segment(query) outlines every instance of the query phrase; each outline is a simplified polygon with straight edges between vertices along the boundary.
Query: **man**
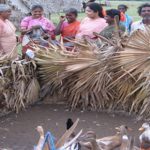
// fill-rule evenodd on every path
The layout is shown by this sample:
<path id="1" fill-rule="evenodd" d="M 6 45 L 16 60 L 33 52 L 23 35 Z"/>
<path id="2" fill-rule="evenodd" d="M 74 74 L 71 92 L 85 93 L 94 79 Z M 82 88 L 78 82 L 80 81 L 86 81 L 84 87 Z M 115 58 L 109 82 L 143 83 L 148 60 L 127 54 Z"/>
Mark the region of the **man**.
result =
<path id="1" fill-rule="evenodd" d="M 131 25 L 131 32 L 138 30 L 145 30 L 145 25 L 150 25 L 150 3 L 146 3 L 142 5 L 138 8 L 138 13 L 140 17 L 141 15 L 142 19 L 142 20 L 135 22 Z"/>

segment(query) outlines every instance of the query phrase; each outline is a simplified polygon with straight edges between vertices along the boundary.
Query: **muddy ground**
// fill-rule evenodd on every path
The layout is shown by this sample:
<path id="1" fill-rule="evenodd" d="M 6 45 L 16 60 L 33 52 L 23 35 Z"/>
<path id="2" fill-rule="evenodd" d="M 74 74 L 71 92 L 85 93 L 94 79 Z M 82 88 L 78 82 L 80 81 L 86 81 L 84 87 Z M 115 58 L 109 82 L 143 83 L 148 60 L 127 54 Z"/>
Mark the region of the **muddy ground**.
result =
<path id="1" fill-rule="evenodd" d="M 84 133 L 88 130 L 93 130 L 97 133 L 97 137 L 102 137 L 112 135 L 116 134 L 115 133 L 115 127 L 120 125 L 125 124 L 132 128 L 133 130 L 131 134 L 135 136 L 136 138 L 136 145 L 138 145 L 139 144 L 138 139 L 139 133 L 137 129 L 141 126 L 142 122 L 137 122 L 133 116 L 129 116 L 121 114 L 117 114 L 101 112 L 85 112 L 78 110 L 71 112 L 67 109 L 65 105 L 54 105 L 42 104 L 38 104 L 34 106 L 29 108 L 25 111 L 22 111 L 18 114 L 12 113 L 4 117 L 0 117 L 0 150 L 32 150 L 34 145 L 37 143 L 39 136 L 35 129 L 37 125 L 41 125 L 44 127 L 45 131 L 50 131 L 56 138 L 57 140 L 65 131 L 65 123 L 67 119 L 69 117 L 75 120 L 80 117 L 80 121 L 77 127 L 76 131 L 79 131 L 79 129 L 84 129 Z"/>

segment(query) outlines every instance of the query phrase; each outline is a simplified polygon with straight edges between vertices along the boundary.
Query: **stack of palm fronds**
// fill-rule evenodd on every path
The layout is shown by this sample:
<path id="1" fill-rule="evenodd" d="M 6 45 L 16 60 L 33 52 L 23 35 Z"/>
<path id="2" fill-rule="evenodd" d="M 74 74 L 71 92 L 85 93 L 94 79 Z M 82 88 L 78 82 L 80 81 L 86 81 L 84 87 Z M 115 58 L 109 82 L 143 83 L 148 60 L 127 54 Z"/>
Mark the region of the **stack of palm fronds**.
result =
<path id="1" fill-rule="evenodd" d="M 62 96 L 66 98 L 69 104 L 71 109 L 73 109 L 79 106 L 83 109 L 87 109 L 88 108 L 92 110 L 110 108 L 111 104 L 114 100 L 115 90 L 113 89 L 108 90 L 107 86 L 112 82 L 112 73 L 107 70 L 109 70 L 108 66 L 110 65 L 108 61 L 115 51 L 118 51 L 120 45 L 118 46 L 104 38 L 101 40 L 99 37 L 96 42 L 86 39 L 82 42 L 74 41 L 75 46 L 72 52 L 66 50 L 62 43 L 58 46 L 51 45 L 51 47 L 47 49 L 41 49 L 36 48 L 36 57 L 35 59 L 38 66 L 38 72 L 41 83 L 43 85 L 42 90 L 42 96 L 45 96 L 47 94 L 53 94 L 54 92 L 58 92 L 62 94 Z"/>
<path id="2" fill-rule="evenodd" d="M 77 107 L 84 109 L 99 110 L 97 109 L 123 110 L 128 112 L 135 113 L 145 118 L 150 118 L 150 99 L 149 95 L 150 69 L 150 62 L 149 58 L 150 52 L 150 46 L 149 42 L 150 36 L 150 27 L 146 27 L 146 32 L 140 31 L 135 32 L 132 36 L 128 38 L 124 37 L 118 39 L 118 37 L 110 41 L 100 36 L 96 42 L 91 41 L 87 39 L 83 42 L 74 41 L 75 45 L 72 53 L 66 50 L 62 43 L 59 46 L 51 45 L 50 48 L 43 48 L 43 49 L 36 47 L 36 56 L 35 60 L 38 66 L 38 74 L 42 87 L 42 94 L 43 98 L 46 94 L 53 94 L 54 92 L 61 93 L 62 96 L 65 97 L 70 106 L 71 110 Z"/>
<path id="3" fill-rule="evenodd" d="M 118 93 L 117 98 L 116 104 L 119 106 L 122 106 L 123 109 L 131 113 L 135 113 L 140 115 L 140 117 L 143 117 L 149 119 L 150 117 L 150 40 L 149 42 L 150 36 L 150 26 L 146 27 L 146 31 L 138 31 L 134 32 L 132 36 L 129 38 L 124 48 L 124 50 L 116 53 L 116 56 L 112 57 L 113 66 L 109 69 L 113 71 L 115 70 L 114 81 L 109 86 L 112 88 L 117 88 Z"/>
<path id="4" fill-rule="evenodd" d="M 32 62 L 27 62 L 24 60 L 11 61 L 11 56 L 6 55 L 2 57 L 0 57 L 0 96 L 1 110 L 3 106 L 4 109 L 16 110 L 14 111 L 18 112 L 21 108 L 25 108 L 26 105 L 33 103 L 37 100 L 38 100 L 40 87 L 38 82 L 36 78 L 35 68 L 35 64 Z"/>

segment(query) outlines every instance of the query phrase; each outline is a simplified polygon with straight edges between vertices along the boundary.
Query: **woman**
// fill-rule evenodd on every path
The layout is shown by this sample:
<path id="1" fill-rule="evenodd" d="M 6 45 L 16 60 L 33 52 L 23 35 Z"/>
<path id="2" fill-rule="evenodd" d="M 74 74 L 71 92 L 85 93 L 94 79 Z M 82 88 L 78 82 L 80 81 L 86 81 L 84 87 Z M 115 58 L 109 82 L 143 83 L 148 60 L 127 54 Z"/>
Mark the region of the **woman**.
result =
<path id="1" fill-rule="evenodd" d="M 121 16 L 120 11 L 119 11 L 115 9 L 111 9 L 106 11 L 106 15 L 105 17 L 106 21 L 108 24 L 109 25 L 105 28 L 104 29 L 101 33 L 100 31 L 100 35 L 101 35 L 107 38 L 107 39 L 111 39 L 115 33 L 116 29 L 116 26 L 120 27 L 119 28 L 119 32 L 121 33 L 125 32 L 125 27 L 122 25 L 120 23 Z M 118 16 L 119 21 L 118 23 L 116 19 L 117 24 L 115 24 L 115 17 Z"/>
<path id="2" fill-rule="evenodd" d="M 31 16 L 28 16 L 24 18 L 21 22 L 21 31 L 22 35 L 28 35 L 23 38 L 23 45 L 27 44 L 29 41 L 27 40 L 27 36 L 28 37 L 37 43 L 44 46 L 47 46 L 47 43 L 45 39 L 52 38 L 50 39 L 55 39 L 55 35 L 54 33 L 55 27 L 53 23 L 49 20 L 43 16 L 44 11 L 42 6 L 40 5 L 33 5 L 31 9 Z M 23 53 L 25 53 L 27 49 L 29 44 L 23 48 Z"/>
<path id="3" fill-rule="evenodd" d="M 16 31 L 16 29 L 12 23 L 8 20 L 11 14 L 11 10 L 10 7 L 4 4 L 0 4 L 0 57 L 2 54 L 2 56 L 6 54 L 10 54 L 13 50 L 13 58 L 16 59 L 17 57 L 17 51 L 18 50 L 14 51 L 17 43 L 15 31 Z"/>
<path id="4" fill-rule="evenodd" d="M 66 42 L 65 38 L 68 39 L 66 38 L 70 39 L 74 39 L 79 28 L 80 23 L 81 22 L 77 21 L 77 16 L 78 14 L 76 9 L 72 8 L 71 7 L 68 11 L 67 9 L 65 16 L 61 16 L 60 19 L 60 21 L 57 27 L 56 26 L 55 34 L 57 35 L 61 35 L 63 38 L 65 43 L 65 40 Z M 68 20 L 66 21 L 65 22 L 65 17 Z"/>
<path id="5" fill-rule="evenodd" d="M 126 5 L 122 4 L 120 5 L 118 5 L 118 9 L 121 13 L 121 24 L 124 25 L 127 32 L 130 33 L 131 29 L 132 19 L 129 15 L 126 14 L 126 12 L 128 8 Z"/>
<path id="6" fill-rule="evenodd" d="M 103 12 L 103 8 L 97 3 L 89 3 L 86 8 L 86 13 L 87 17 L 84 19 L 83 20 L 80 25 L 78 32 L 76 36 L 77 39 L 81 39 L 85 36 L 86 36 L 92 39 L 96 38 L 96 36 L 92 33 L 95 32 L 100 33 L 108 24 L 106 22 L 104 18 Z"/>

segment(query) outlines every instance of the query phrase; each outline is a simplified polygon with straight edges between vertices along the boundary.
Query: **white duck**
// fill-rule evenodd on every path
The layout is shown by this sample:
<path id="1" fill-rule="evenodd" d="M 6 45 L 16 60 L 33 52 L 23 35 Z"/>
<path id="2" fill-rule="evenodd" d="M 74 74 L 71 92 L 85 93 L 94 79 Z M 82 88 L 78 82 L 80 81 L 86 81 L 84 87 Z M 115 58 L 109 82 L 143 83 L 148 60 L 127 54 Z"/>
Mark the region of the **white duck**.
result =
<path id="1" fill-rule="evenodd" d="M 140 142 L 141 146 L 141 149 L 144 150 L 150 150 L 150 125 L 147 123 L 143 123 L 142 127 L 138 129 L 140 130 L 138 131 L 143 131 L 143 132 L 139 137 Z"/>
<path id="2" fill-rule="evenodd" d="M 35 150 L 42 150 L 44 142 L 45 137 L 44 136 L 44 130 L 42 126 L 37 126 L 36 130 L 39 132 L 40 137 L 37 145 L 34 149 Z M 48 146 L 46 145 L 45 144 L 44 150 L 49 150 Z"/>
<path id="3" fill-rule="evenodd" d="M 141 149 L 135 146 L 134 145 L 134 141 L 132 137 L 130 136 L 129 138 L 127 135 L 123 135 L 122 138 L 122 143 L 120 147 L 120 150 L 139 150 Z"/>

